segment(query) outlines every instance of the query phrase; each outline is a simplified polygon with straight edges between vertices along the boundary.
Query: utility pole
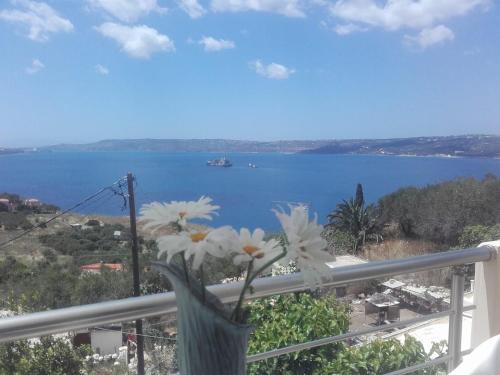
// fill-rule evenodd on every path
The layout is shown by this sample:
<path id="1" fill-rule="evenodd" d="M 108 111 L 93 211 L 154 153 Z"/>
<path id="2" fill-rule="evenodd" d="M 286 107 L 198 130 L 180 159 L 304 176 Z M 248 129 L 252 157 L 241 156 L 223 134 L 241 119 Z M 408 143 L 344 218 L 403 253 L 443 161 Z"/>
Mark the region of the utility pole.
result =
<path id="1" fill-rule="evenodd" d="M 136 223 L 136 216 L 135 203 L 134 188 L 133 184 L 134 180 L 132 173 L 127 173 L 128 195 L 130 218 L 130 228 L 132 239 L 132 252 L 133 274 L 133 283 L 134 297 L 140 296 L 139 262 L 138 257 L 138 243 Z M 137 370 L 138 375 L 145 375 L 144 364 L 144 344 L 143 339 L 142 320 L 138 318 L 135 323 L 136 328 L 137 360 Z"/>

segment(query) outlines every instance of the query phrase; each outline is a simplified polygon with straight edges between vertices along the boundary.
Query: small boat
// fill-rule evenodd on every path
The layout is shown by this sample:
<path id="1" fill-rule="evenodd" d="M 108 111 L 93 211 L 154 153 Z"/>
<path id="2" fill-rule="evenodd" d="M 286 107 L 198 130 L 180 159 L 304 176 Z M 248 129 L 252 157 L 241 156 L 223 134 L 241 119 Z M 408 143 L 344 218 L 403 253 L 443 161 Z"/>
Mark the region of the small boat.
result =
<path id="1" fill-rule="evenodd" d="M 256 168 L 258 167 L 254 164 L 250 163 L 248 165 L 249 168 Z"/>
<path id="2" fill-rule="evenodd" d="M 232 165 L 231 161 L 225 157 L 223 157 L 219 159 L 215 159 L 207 161 L 206 165 L 208 166 L 227 167 L 231 167 Z"/>

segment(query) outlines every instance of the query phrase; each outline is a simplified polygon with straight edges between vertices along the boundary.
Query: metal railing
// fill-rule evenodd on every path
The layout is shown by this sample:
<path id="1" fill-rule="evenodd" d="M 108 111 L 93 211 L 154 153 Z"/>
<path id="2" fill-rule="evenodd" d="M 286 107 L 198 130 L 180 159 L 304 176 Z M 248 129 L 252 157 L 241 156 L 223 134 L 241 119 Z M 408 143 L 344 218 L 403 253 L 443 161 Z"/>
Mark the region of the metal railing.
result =
<path id="1" fill-rule="evenodd" d="M 446 316 L 450 316 L 449 331 L 449 346 L 448 355 L 421 365 L 398 371 L 393 374 L 403 374 L 422 368 L 448 362 L 448 370 L 455 368 L 461 362 L 461 337 L 462 313 L 473 308 L 463 308 L 464 280 L 463 267 L 455 267 L 478 262 L 490 261 L 495 255 L 494 250 L 488 247 L 480 247 L 384 261 L 378 261 L 332 269 L 332 277 L 324 280 L 324 286 L 343 286 L 355 282 L 453 266 L 450 310 L 422 316 L 417 318 L 312 341 L 249 356 L 247 362 L 253 362 L 356 337 Z M 170 292 L 159 294 L 72 307 L 23 315 L 0 319 L 0 342 L 5 342 L 109 324 L 134 320 L 138 318 L 151 317 L 176 311 L 175 293 Z M 256 279 L 252 284 L 254 293 L 247 298 L 258 298 L 304 290 L 304 284 L 301 273 Z M 237 301 L 242 285 L 241 281 L 233 283 L 209 286 L 208 289 L 225 303 Z"/>

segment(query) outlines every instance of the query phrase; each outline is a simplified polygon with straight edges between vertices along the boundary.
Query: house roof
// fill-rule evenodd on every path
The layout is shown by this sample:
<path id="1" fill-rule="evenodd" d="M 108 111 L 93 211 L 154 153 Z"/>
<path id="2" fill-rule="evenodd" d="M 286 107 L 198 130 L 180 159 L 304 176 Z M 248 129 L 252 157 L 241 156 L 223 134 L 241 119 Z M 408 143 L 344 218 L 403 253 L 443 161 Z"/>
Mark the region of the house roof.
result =
<path id="1" fill-rule="evenodd" d="M 80 266 L 81 271 L 82 270 L 99 270 L 103 267 L 113 270 L 118 271 L 123 271 L 123 264 L 119 263 L 92 263 L 94 264 L 89 264 Z"/>

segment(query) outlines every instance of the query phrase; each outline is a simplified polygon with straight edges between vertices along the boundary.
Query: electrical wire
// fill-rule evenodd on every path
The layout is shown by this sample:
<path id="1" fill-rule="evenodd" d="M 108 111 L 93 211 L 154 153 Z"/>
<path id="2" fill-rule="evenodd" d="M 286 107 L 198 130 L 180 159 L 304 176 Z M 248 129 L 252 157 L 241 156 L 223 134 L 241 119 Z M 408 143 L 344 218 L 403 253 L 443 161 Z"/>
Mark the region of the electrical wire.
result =
<path id="1" fill-rule="evenodd" d="M 26 230 L 20 234 L 12 238 L 0 243 L 0 248 L 1 248 L 21 238 L 35 230 L 44 227 L 51 222 L 64 215 L 76 209 L 81 207 L 96 197 L 105 192 L 110 190 L 116 195 L 122 196 L 126 206 L 126 195 L 123 191 L 124 183 L 126 181 L 126 177 L 123 177 L 116 181 L 112 184 L 101 189 L 95 193 L 80 201 L 69 208 L 63 211 L 49 219 L 43 222 L 39 223 L 31 228 Z"/>
<path id="2" fill-rule="evenodd" d="M 72 211 L 81 215 L 87 215 L 81 211 L 86 210 L 87 210 L 92 207 L 94 207 L 97 205 L 101 205 L 101 203 L 105 203 L 116 195 L 112 192 L 109 192 L 111 193 L 101 195 L 94 200 L 88 202 L 79 207 L 78 206 L 78 210 Z M 64 224 L 73 229 L 76 230 L 76 229 L 71 223 L 67 222 L 63 222 L 62 224 Z"/>
<path id="3" fill-rule="evenodd" d="M 88 202 L 77 208 L 79 209 L 74 211 L 82 214 L 82 211 L 108 200 L 115 196 L 114 192 L 105 192 L 100 196 L 96 197 L 95 199 Z"/>

